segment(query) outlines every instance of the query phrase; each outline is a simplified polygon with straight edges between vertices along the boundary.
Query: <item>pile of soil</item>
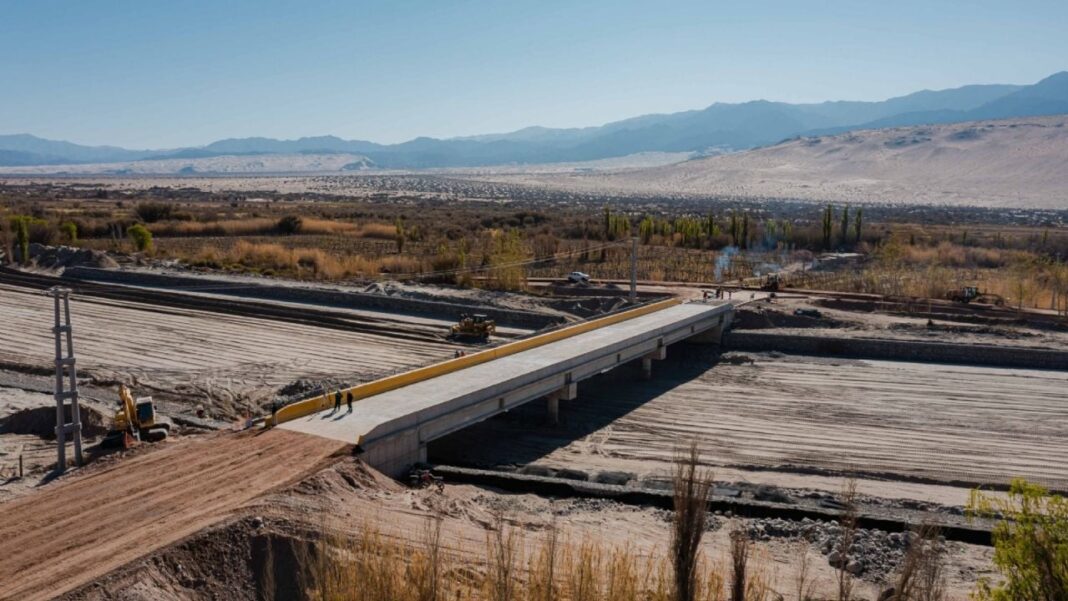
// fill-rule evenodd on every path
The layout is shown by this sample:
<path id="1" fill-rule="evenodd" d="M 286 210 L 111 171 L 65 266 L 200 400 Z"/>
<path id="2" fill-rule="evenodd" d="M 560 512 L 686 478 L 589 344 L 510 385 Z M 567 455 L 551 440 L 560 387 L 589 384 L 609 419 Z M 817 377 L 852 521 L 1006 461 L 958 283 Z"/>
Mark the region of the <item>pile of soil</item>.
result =
<path id="1" fill-rule="evenodd" d="M 20 410 L 10 415 L 0 419 L 0 434 L 12 434 L 35 435 L 48 440 L 55 440 L 56 410 L 52 407 L 34 407 Z M 108 419 L 100 412 L 92 408 L 84 406 L 79 406 L 83 435 L 89 437 L 102 436 L 108 429 Z M 69 405 L 65 416 L 69 423 L 71 417 Z"/>
<path id="2" fill-rule="evenodd" d="M 615 296 L 596 296 L 592 297 L 575 297 L 563 299 L 556 299 L 548 301 L 546 305 L 554 309 L 582 318 L 587 318 L 603 314 L 623 308 L 627 303 L 626 298 Z"/>
<path id="3" fill-rule="evenodd" d="M 30 245 L 29 252 L 31 259 L 39 268 L 58 269 L 77 266 L 81 266 L 101 268 L 117 268 L 119 264 L 105 252 L 97 250 L 85 249 L 63 246 L 54 247 L 35 244 Z"/>

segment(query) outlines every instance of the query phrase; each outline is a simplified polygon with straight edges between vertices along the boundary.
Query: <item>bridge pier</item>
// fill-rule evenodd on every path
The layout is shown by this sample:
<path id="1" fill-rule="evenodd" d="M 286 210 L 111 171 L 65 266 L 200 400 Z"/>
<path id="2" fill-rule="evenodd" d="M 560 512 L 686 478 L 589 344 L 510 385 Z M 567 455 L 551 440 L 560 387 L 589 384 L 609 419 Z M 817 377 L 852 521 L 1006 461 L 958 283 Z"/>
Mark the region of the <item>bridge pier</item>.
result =
<path id="1" fill-rule="evenodd" d="M 646 355 L 641 358 L 641 378 L 644 380 L 648 380 L 652 378 L 652 364 L 654 360 L 662 360 L 666 359 L 667 346 L 660 346 L 654 351 Z"/>
<path id="2" fill-rule="evenodd" d="M 555 425 L 559 423 L 559 404 L 560 400 L 574 400 L 577 396 L 577 383 L 570 383 L 546 396 L 549 423 Z"/>

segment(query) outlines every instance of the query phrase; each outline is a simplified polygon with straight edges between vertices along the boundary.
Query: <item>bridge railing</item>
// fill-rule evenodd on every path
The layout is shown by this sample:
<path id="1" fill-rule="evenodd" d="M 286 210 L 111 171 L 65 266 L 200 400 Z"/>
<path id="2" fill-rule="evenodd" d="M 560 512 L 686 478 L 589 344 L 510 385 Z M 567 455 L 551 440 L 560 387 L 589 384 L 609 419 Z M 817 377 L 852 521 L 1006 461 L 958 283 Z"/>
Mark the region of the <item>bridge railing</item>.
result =
<path id="1" fill-rule="evenodd" d="M 534 348 L 681 304 L 681 300 L 672 298 L 645 304 L 620 312 L 564 327 L 468 355 L 425 366 L 340 390 L 343 400 L 351 392 L 354 400 L 360 400 L 412 384 L 464 369 Z M 321 395 L 293 403 L 281 408 L 267 420 L 268 425 L 273 426 L 319 412 L 333 406 L 333 398 L 337 391 L 327 391 Z"/>

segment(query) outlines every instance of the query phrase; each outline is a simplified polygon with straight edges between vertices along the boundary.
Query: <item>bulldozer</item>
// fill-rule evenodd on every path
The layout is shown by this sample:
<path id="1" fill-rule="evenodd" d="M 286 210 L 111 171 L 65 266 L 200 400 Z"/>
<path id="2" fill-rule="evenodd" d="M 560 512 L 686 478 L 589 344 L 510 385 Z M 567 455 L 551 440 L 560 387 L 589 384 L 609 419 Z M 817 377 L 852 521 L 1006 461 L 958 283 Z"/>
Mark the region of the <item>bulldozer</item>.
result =
<path id="1" fill-rule="evenodd" d="M 105 448 L 127 448 L 140 442 L 157 442 L 167 439 L 171 426 L 170 422 L 158 415 L 151 397 L 134 398 L 129 388 L 124 385 L 119 386 L 120 407 L 114 415 L 112 428 L 106 433 L 100 445 Z"/>
<path id="2" fill-rule="evenodd" d="M 1005 302 L 1004 298 L 997 294 L 981 292 L 977 286 L 966 286 L 959 289 L 954 290 L 947 294 L 947 298 L 952 301 L 967 304 L 973 302 L 991 304 L 998 306 L 1004 306 Z"/>
<path id="3" fill-rule="evenodd" d="M 451 326 L 450 331 L 449 338 L 456 340 L 464 340 L 487 341 L 495 332 L 495 321 L 489 318 L 484 314 L 463 314 L 457 324 Z"/>

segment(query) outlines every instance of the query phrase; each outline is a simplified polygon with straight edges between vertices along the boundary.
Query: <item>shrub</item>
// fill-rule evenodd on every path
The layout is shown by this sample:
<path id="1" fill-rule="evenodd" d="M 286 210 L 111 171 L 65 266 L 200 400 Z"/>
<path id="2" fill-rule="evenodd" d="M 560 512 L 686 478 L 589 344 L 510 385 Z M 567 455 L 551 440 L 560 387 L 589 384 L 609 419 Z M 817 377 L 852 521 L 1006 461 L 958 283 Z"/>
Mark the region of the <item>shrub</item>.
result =
<path id="1" fill-rule="evenodd" d="M 287 215 L 280 219 L 277 224 L 277 228 L 279 232 L 285 235 L 293 235 L 299 233 L 303 226 L 303 222 L 302 218 L 296 215 Z"/>
<path id="2" fill-rule="evenodd" d="M 170 219 L 174 211 L 173 205 L 167 203 L 151 202 L 144 202 L 138 204 L 135 208 L 135 212 L 139 219 L 145 223 L 153 223 L 163 220 Z"/>
<path id="3" fill-rule="evenodd" d="M 391 226 L 386 224 L 378 223 L 371 223 L 365 225 L 360 228 L 358 236 L 362 238 L 389 240 L 395 240 L 397 235 L 397 229 L 395 225 Z"/>
<path id="4" fill-rule="evenodd" d="M 69 243 L 73 243 L 77 242 L 78 236 L 78 227 L 74 222 L 68 221 L 62 223 L 59 228 L 61 232 Z"/>
<path id="5" fill-rule="evenodd" d="M 153 248 L 153 241 L 151 232 L 141 224 L 135 224 L 127 229 L 127 234 L 133 242 L 136 249 L 140 252 L 151 252 Z"/>
<path id="6" fill-rule="evenodd" d="M 47 246 L 53 244 L 56 236 L 56 232 L 54 225 L 43 219 L 31 218 L 26 217 L 25 222 L 27 230 L 29 242 Z"/>
<path id="7" fill-rule="evenodd" d="M 1068 498 L 1052 494 L 1043 487 L 1017 479 L 1012 482 L 1008 496 L 986 495 L 974 490 L 968 507 L 973 515 L 1000 518 L 993 532 L 995 549 L 994 563 L 1004 579 L 1000 584 L 992 585 L 986 580 L 980 581 L 976 599 L 994 601 L 1011 601 L 1024 599 L 1036 601 L 1061 601 L 1068 598 Z"/>

